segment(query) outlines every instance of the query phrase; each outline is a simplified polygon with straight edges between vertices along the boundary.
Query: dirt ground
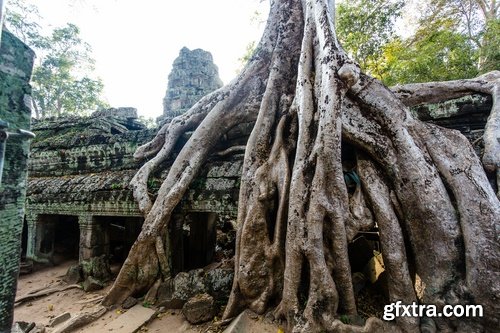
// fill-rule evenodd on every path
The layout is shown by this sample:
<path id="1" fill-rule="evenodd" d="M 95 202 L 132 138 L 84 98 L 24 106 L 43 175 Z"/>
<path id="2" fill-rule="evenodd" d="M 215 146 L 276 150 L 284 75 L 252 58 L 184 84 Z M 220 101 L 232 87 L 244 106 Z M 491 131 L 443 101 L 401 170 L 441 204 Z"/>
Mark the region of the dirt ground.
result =
<path id="1" fill-rule="evenodd" d="M 109 284 L 105 289 L 87 293 L 80 289 L 71 289 L 56 293 L 23 303 L 15 307 L 14 316 L 15 321 L 33 322 L 47 326 L 53 318 L 67 312 L 71 313 L 72 317 L 77 313 L 88 310 L 97 304 L 110 287 Z M 67 261 L 57 266 L 46 268 L 19 277 L 17 295 L 16 299 L 31 292 L 43 289 L 68 285 L 62 279 L 70 266 L 76 264 L 76 261 Z M 172 333 L 179 332 L 193 333 L 198 332 L 213 332 L 207 325 L 193 326 L 186 321 L 179 310 L 169 310 L 158 314 L 155 319 L 140 330 L 142 332 Z M 107 332 L 106 325 L 125 313 L 127 311 L 118 309 L 110 311 L 93 323 L 80 329 L 76 332 L 92 333 L 97 332 Z M 46 326 L 46 332 L 52 332 L 52 328 Z M 120 331 L 127 332 L 126 328 Z"/>

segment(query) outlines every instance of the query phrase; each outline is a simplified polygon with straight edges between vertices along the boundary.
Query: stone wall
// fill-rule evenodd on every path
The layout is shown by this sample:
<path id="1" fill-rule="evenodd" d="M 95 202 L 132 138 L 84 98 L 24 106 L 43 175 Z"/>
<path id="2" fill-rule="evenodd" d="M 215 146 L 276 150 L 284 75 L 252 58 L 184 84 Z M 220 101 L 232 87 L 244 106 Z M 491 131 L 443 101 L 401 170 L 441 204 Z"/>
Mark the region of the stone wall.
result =
<path id="1" fill-rule="evenodd" d="M 3 169 L 3 175 L 0 186 L 0 332 L 10 332 L 13 316 L 13 306 L 17 283 L 21 250 L 21 235 L 23 223 L 26 189 L 27 166 L 29 151 L 29 143 L 26 137 L 11 135 L 5 142 L 5 157 Z M 1 37 L 0 60 L 0 121 L 8 122 L 9 127 L 0 126 L 0 137 L 4 132 L 15 133 L 19 129 L 26 130 L 30 128 L 31 109 L 26 105 L 31 91 L 29 84 L 33 64 L 34 52 L 11 34 L 4 30 Z"/>
<path id="2" fill-rule="evenodd" d="M 492 107 L 492 96 L 484 94 L 471 94 L 463 97 L 446 101 L 441 103 L 422 105 L 415 107 L 411 110 L 414 115 L 421 120 L 444 127 L 460 131 L 469 141 L 477 154 L 481 159 L 484 151 L 483 133 Z M 485 172 L 494 191 L 500 195 L 497 177 L 495 173 Z"/>
<path id="3" fill-rule="evenodd" d="M 38 262 L 54 261 L 53 245 L 49 247 L 49 251 L 42 251 L 44 237 L 53 242 L 57 216 L 72 216 L 78 219 L 80 230 L 80 261 L 111 251 L 106 246 L 109 242 L 99 236 L 110 222 L 116 217 L 127 218 L 143 218 L 129 188 L 129 183 L 143 161 L 135 161 L 132 156 L 138 146 L 152 139 L 155 133 L 137 122 L 136 114 L 128 109 L 115 109 L 92 114 L 89 118 L 61 118 L 51 121 L 35 122 L 33 129 L 37 136 L 32 145 L 32 156 L 29 168 L 30 175 L 26 217 L 28 228 L 28 236 L 27 257 Z M 174 214 L 179 222 L 191 213 L 217 213 L 217 223 L 222 226 L 227 223 L 233 224 L 236 218 L 242 151 L 235 154 L 220 157 L 215 154 L 207 162 L 198 178 L 193 183 Z M 247 125 L 243 124 L 232 129 L 215 149 L 221 151 L 230 146 L 241 144 L 245 142 L 251 128 Z M 154 196 L 166 174 L 171 161 L 167 161 L 162 171 L 152 177 L 149 183 Z M 186 133 L 179 142 L 176 151 L 187 141 L 190 133 Z"/>
<path id="4" fill-rule="evenodd" d="M 475 146 L 478 147 L 479 141 L 484 133 L 484 128 L 491 110 L 492 104 L 492 99 L 490 95 L 480 94 L 474 94 L 436 104 L 421 105 L 413 108 L 413 114 L 423 121 L 430 122 L 441 126 L 458 130 L 468 138 L 471 143 L 476 142 Z"/>

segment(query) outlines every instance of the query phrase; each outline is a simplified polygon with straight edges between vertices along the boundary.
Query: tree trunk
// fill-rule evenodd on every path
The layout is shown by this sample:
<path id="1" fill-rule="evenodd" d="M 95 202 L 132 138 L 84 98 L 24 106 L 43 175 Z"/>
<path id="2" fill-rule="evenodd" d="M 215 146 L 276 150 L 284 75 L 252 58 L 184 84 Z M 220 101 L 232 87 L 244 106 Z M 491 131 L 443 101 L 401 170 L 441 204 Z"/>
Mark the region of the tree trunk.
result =
<path id="1" fill-rule="evenodd" d="M 39 120 L 42 119 L 38 106 L 38 105 L 35 100 L 32 99 L 31 104 L 33 108 L 33 109 L 35 112 L 35 119 Z"/>
<path id="2" fill-rule="evenodd" d="M 499 169 L 498 138 L 498 72 L 470 80 L 399 87 L 391 91 L 378 81 L 363 74 L 347 56 L 336 39 L 333 21 L 333 0 L 273 0 L 265 32 L 255 54 L 240 75 L 227 86 L 205 97 L 187 112 L 163 127 L 152 141 L 137 150 L 136 158 L 154 157 L 144 164 L 132 181 L 134 195 L 146 217 L 142 232 L 133 246 L 115 283 L 103 302 L 107 305 L 119 303 L 129 295 L 144 292 L 158 279 L 170 277 L 165 254 L 172 250 L 164 248 L 171 213 L 221 136 L 241 121 L 256 121 L 247 143 L 241 179 L 233 288 L 225 313 L 226 318 L 234 316 L 247 307 L 261 314 L 273 307 L 275 316 L 286 320 L 290 331 L 327 331 L 344 332 L 388 330 L 419 332 L 419 318 L 400 318 L 393 324 L 372 317 L 361 327 L 343 324 L 340 315 L 355 315 L 357 311 L 347 247 L 357 231 L 371 224 L 372 220 L 359 216 L 373 216 L 379 228 L 382 251 L 388 274 L 390 300 L 426 304 L 482 304 L 485 318 L 433 318 L 440 329 L 487 329 L 499 326 L 500 261 L 496 227 L 500 221 L 500 204 L 471 145 L 459 133 L 414 120 L 407 107 L 421 100 L 435 100 L 472 91 L 486 92 L 493 95 L 494 104 L 485 135 L 485 167 L 493 171 Z M 185 131 L 196 129 L 175 160 L 153 203 L 147 191 L 147 178 L 170 154 L 176 141 Z M 355 197 L 348 192 L 344 179 L 342 148 L 347 144 L 353 147 L 357 172 L 361 182 Z M 415 278 L 426 287 L 417 298 Z"/>

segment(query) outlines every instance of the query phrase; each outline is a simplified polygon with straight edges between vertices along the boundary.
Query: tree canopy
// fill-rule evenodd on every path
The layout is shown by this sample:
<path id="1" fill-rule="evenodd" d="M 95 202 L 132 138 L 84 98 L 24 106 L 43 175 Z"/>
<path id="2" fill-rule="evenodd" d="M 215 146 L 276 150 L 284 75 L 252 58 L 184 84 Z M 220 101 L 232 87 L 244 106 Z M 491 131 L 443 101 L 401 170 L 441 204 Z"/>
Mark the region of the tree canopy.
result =
<path id="1" fill-rule="evenodd" d="M 382 57 L 384 45 L 386 45 L 396 37 L 395 26 L 395 22 L 400 16 L 405 3 L 403 0 L 355 0 L 353 1 L 344 1 L 337 4 L 336 11 L 336 26 L 338 35 L 343 47 L 348 51 L 353 60 L 357 61 L 364 70 L 380 77 L 380 73 L 383 69 L 383 64 L 379 61 Z"/>
<path id="2" fill-rule="evenodd" d="M 469 78 L 500 68 L 500 22 L 498 16 L 498 5 L 496 1 L 470 0 L 429 0 L 421 2 L 415 7 L 416 1 L 390 0 L 355 0 L 336 3 L 336 27 L 339 40 L 346 51 L 368 73 L 380 79 L 388 85 Z M 246 63 L 255 51 L 256 41 L 248 43 L 246 53 L 239 59 L 242 64 Z M 416 18 L 415 22 L 406 21 L 402 23 L 404 14 L 416 10 L 411 15 Z M 413 32 L 404 37 L 401 30 Z"/>
<path id="3" fill-rule="evenodd" d="M 64 114 L 78 114 L 83 115 L 107 105 L 102 98 L 103 82 L 92 74 L 94 62 L 91 56 L 91 47 L 81 39 L 79 29 L 76 25 L 69 23 L 62 27 L 56 27 L 48 36 L 42 35 L 39 23 L 41 19 L 36 7 L 28 4 L 22 0 L 13 0 L 8 3 L 6 18 L 6 25 L 13 33 L 36 51 L 38 59 L 33 72 L 32 81 L 32 89 L 33 107 L 36 119 L 55 116 L 60 116 Z"/>
<path id="4" fill-rule="evenodd" d="M 420 82 L 457 79 L 462 78 L 471 78 L 483 73 L 500 68 L 500 28 L 496 1 L 488 2 L 480 0 L 455 0 L 451 1 L 437 0 L 431 0 L 425 4 L 418 20 L 417 27 L 414 34 L 406 38 L 397 37 L 385 45 L 383 54 L 379 61 L 383 68 L 380 73 L 372 73 L 389 85 L 400 83 Z"/>
<path id="5" fill-rule="evenodd" d="M 478 73 L 478 54 L 470 40 L 453 29 L 453 23 L 451 19 L 444 19 L 424 27 L 420 27 L 411 39 L 405 39 L 397 38 L 386 44 L 379 60 L 382 65 L 380 71 L 375 74 L 389 85 L 408 83 L 449 80 L 475 77 Z"/>
<path id="6" fill-rule="evenodd" d="M 408 36 L 404 37 L 396 31 L 395 23 L 402 18 L 402 14 L 409 10 L 414 1 L 406 1 L 356 0 L 337 3 L 337 31 L 340 41 L 345 49 L 360 65 L 362 69 L 389 85 L 420 82 L 471 78 L 483 73 L 500 68 L 500 27 L 498 15 L 498 3 L 494 1 L 489 2 L 481 0 L 429 0 L 420 4 L 417 12 L 412 14 L 417 17 L 416 23 L 405 22 L 404 29 L 415 31 Z"/>

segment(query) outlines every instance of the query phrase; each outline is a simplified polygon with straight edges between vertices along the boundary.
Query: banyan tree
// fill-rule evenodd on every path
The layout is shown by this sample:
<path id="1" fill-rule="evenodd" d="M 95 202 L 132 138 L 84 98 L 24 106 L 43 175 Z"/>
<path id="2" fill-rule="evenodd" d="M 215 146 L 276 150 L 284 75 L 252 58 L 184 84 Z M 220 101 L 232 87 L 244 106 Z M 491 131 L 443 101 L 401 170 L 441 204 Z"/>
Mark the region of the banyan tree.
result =
<path id="1" fill-rule="evenodd" d="M 404 317 L 388 323 L 376 318 L 367 319 L 364 328 L 340 321 L 342 315 L 355 315 L 357 311 L 347 247 L 358 231 L 377 225 L 389 284 L 390 302 L 433 304 L 440 308 L 446 304 L 481 304 L 485 310 L 483 318 L 432 318 L 439 329 L 477 331 L 498 328 L 500 308 L 500 203 L 484 171 L 498 174 L 500 159 L 500 107 L 499 102 L 500 72 L 491 72 L 475 79 L 415 84 L 389 88 L 360 70 L 343 49 L 335 35 L 334 2 L 330 0 L 271 0 L 271 9 L 265 30 L 253 56 L 239 75 L 227 85 L 204 97 L 189 110 L 161 128 L 154 139 L 137 150 L 136 157 L 147 160 L 131 182 L 135 197 L 145 217 L 144 225 L 113 286 L 103 301 L 104 305 L 119 304 L 130 295 L 146 292 L 157 280 L 171 278 L 167 252 L 165 241 L 172 212 L 218 141 L 228 130 L 243 122 L 255 122 L 246 146 L 239 197 L 234 282 L 224 316 L 229 319 L 247 308 L 259 313 L 272 312 L 275 318 L 284 320 L 289 331 L 319 332 L 390 331 L 419 332 L 421 319 Z M 484 135 L 484 153 L 481 161 L 466 138 L 456 131 L 419 121 L 412 116 L 408 107 L 424 102 L 429 103 L 464 95 L 478 92 L 492 95 L 493 104 Z M 177 141 L 187 130 L 193 133 L 176 157 L 155 198 L 148 193 L 148 179 L 170 156 Z M 357 172 L 360 184 L 352 195 L 343 177 L 346 163 Z M 348 162 L 343 152 L 347 146 L 351 154 Z M 416 283 L 424 287 L 416 294 Z"/>

